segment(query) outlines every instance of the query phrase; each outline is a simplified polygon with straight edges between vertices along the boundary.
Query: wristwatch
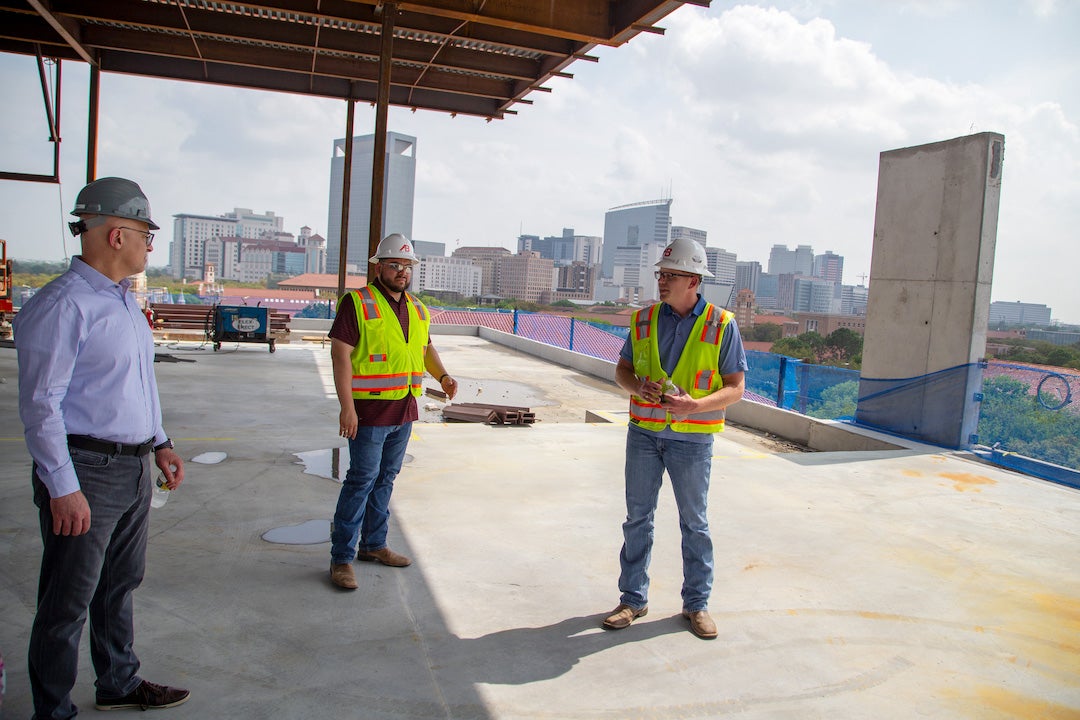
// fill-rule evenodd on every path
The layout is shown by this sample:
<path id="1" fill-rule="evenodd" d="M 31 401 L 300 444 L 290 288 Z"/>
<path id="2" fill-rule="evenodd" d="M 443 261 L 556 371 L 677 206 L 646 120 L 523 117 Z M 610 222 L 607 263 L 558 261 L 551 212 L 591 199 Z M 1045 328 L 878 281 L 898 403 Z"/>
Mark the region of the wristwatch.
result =
<path id="1" fill-rule="evenodd" d="M 156 452 L 167 448 L 172 450 L 175 446 L 172 440 L 167 438 L 163 443 L 157 445 L 152 449 Z"/>

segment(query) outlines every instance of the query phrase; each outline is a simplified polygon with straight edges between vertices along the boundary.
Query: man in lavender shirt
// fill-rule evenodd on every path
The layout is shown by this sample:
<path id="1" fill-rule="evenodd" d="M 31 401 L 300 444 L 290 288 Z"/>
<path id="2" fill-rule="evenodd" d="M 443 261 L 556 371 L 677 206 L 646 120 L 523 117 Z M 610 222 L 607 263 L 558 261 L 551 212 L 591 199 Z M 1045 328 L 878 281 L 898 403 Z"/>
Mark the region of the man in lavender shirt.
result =
<path id="1" fill-rule="evenodd" d="M 74 235 L 81 236 L 82 255 L 73 257 L 68 271 L 41 289 L 23 307 L 13 321 L 19 368 L 19 409 L 33 466 L 32 481 L 43 543 L 37 610 L 31 632 L 28 662 L 35 719 L 72 718 L 79 712 L 70 695 L 77 677 L 80 635 L 88 612 L 90 620 L 91 655 L 96 675 L 96 708 L 103 709 L 172 707 L 188 700 L 189 691 L 142 681 L 133 647 L 133 592 L 143 580 L 153 465 L 159 467 L 172 490 L 184 479 L 184 465 L 163 428 L 155 376 L 153 338 L 146 319 L 132 295 L 129 277 L 145 270 L 156 226 L 151 219 L 148 200 L 137 183 L 119 178 L 102 178 L 81 189 L 72 214 L 80 219 L 69 224 Z"/>

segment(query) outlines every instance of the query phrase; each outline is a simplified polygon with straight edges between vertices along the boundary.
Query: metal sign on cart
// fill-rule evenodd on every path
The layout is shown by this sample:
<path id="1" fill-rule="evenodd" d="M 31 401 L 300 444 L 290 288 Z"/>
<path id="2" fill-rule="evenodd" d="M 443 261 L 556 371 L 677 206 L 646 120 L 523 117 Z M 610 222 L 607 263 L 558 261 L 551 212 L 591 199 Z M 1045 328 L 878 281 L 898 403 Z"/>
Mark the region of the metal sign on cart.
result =
<path id="1" fill-rule="evenodd" d="M 263 307 L 216 305 L 213 311 L 213 347 L 215 351 L 220 349 L 222 342 L 268 343 L 270 353 L 275 352 L 275 341 L 270 332 L 269 308 Z"/>

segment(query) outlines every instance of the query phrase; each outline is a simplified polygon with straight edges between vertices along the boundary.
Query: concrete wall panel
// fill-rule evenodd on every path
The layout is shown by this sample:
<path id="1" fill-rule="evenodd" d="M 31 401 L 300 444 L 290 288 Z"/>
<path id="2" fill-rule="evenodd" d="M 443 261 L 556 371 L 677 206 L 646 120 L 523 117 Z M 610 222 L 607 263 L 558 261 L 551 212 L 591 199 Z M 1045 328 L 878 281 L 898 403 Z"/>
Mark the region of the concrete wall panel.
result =
<path id="1" fill-rule="evenodd" d="M 1005 137 L 995 133 L 983 133 L 942 142 L 885 152 L 881 155 L 862 374 L 857 420 L 952 448 L 965 445 L 979 416 L 972 396 L 979 390 L 978 373 L 951 374 L 954 387 L 936 379 L 934 392 L 909 387 L 902 393 L 882 393 L 882 383 L 868 383 L 865 379 L 902 381 L 978 361 L 984 349 L 988 316 Z"/>

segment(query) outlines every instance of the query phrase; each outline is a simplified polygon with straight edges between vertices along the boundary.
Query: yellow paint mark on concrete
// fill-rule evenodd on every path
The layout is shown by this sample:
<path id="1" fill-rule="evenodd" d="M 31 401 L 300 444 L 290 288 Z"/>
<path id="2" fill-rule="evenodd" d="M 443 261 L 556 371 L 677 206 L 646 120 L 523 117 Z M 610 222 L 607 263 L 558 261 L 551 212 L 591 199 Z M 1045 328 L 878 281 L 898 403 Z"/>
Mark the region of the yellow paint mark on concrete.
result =
<path id="1" fill-rule="evenodd" d="M 1066 628 L 1071 628 L 1075 631 L 1080 632 L 1080 598 L 1070 597 L 1052 593 L 1035 593 L 1031 596 L 1035 604 L 1045 613 L 1053 616 Z"/>
<path id="2" fill-rule="evenodd" d="M 1005 688 L 999 687 L 984 686 L 976 688 L 974 701 L 986 709 L 1001 713 L 1001 717 L 1014 718 L 1026 718 L 1042 720 L 1080 720 L 1080 708 L 1070 707 L 1013 692 Z M 980 713 L 979 717 L 988 717 Z"/>
<path id="3" fill-rule="evenodd" d="M 902 474 L 909 477 L 921 477 L 924 475 L 921 471 L 909 469 L 902 470 Z"/>
<path id="4" fill-rule="evenodd" d="M 954 481 L 954 487 L 957 491 L 962 492 L 972 490 L 976 492 L 981 492 L 976 486 L 983 485 L 996 485 L 997 481 L 987 477 L 968 473 L 940 472 L 938 475 L 947 479 Z"/>

